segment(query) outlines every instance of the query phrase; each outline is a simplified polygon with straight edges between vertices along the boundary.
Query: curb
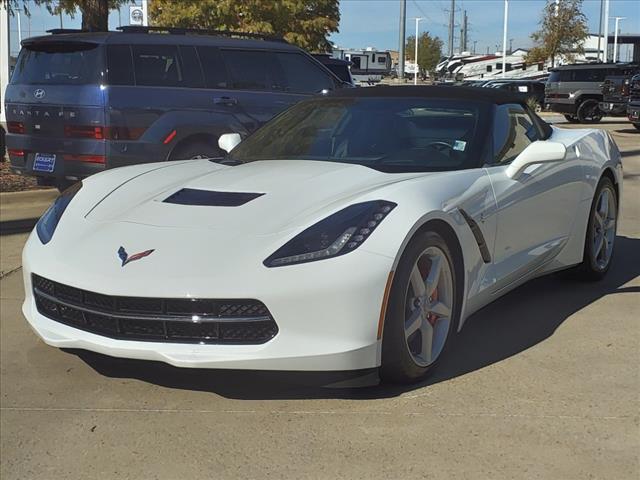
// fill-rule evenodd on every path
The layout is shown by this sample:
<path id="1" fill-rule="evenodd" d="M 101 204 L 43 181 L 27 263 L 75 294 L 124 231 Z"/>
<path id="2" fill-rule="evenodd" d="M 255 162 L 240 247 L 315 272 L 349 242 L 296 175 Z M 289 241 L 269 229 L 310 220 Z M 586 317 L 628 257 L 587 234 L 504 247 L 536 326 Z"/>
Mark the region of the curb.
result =
<path id="1" fill-rule="evenodd" d="M 58 195 L 58 191 L 54 189 L 44 189 L 40 190 L 17 192 L 8 192 L 0 193 L 0 235 L 24 232 L 29 231 L 34 227 L 39 218 Z"/>

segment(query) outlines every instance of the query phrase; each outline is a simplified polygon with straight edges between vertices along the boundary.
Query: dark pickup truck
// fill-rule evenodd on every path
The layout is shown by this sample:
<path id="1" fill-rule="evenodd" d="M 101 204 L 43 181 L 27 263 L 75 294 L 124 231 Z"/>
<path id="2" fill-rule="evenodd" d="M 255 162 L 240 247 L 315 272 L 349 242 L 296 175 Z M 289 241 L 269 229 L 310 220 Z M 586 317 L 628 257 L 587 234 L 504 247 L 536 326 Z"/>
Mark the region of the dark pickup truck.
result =
<path id="1" fill-rule="evenodd" d="M 629 101 L 631 81 L 633 74 L 638 74 L 640 71 L 636 71 L 629 75 L 617 75 L 607 76 L 602 85 L 602 100 L 599 104 L 599 108 L 605 115 L 614 116 L 626 116 L 627 112 L 627 106 Z"/>

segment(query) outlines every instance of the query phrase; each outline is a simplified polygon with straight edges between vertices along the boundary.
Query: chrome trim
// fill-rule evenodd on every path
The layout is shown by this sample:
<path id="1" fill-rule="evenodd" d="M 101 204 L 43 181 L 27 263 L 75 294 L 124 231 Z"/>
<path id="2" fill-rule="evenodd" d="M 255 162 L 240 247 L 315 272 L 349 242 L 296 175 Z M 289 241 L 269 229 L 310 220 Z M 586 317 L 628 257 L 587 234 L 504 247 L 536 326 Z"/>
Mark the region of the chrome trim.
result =
<path id="1" fill-rule="evenodd" d="M 43 292 L 35 286 L 33 288 L 35 294 L 45 299 L 58 304 L 84 312 L 99 315 L 105 316 L 121 320 L 140 320 L 163 321 L 180 321 L 188 323 L 206 323 L 210 322 L 217 323 L 242 323 L 257 322 L 274 321 L 270 316 L 250 317 L 217 317 L 193 315 L 191 316 L 158 316 L 141 314 L 132 316 L 96 309 L 67 302 Z M 199 318 L 194 320 L 194 316 Z"/>

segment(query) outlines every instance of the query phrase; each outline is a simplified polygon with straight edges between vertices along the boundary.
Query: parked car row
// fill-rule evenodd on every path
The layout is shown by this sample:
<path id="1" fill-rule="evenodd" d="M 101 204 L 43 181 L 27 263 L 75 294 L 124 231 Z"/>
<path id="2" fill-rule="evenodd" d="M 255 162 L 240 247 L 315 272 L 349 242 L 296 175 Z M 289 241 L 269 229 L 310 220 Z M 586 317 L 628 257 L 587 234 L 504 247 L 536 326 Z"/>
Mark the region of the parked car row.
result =
<path id="1" fill-rule="evenodd" d="M 165 29 L 161 33 L 149 27 L 125 27 L 119 32 L 92 33 L 54 29 L 53 34 L 24 40 L 16 67 L 6 91 L 7 147 L 14 172 L 37 176 L 40 184 L 61 187 L 107 168 L 148 162 L 222 156 L 217 140 L 222 133 L 236 132 L 246 136 L 288 107 L 307 97 L 343 87 L 346 83 L 306 52 L 282 40 L 254 35 L 207 35 L 203 32 L 184 29 Z"/>

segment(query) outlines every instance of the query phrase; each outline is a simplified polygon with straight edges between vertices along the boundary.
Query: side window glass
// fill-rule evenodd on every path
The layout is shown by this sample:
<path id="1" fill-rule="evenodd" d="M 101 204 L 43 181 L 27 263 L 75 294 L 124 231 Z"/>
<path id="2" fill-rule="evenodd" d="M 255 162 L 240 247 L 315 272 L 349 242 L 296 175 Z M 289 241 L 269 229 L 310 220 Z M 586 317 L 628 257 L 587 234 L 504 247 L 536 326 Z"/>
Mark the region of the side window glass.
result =
<path id="1" fill-rule="evenodd" d="M 136 85 L 149 86 L 187 86 L 184 80 L 181 66 L 179 62 L 177 47 L 168 45 L 132 45 L 133 58 L 136 80 Z"/>
<path id="2" fill-rule="evenodd" d="M 273 66 L 273 57 L 269 52 L 265 51 L 222 50 L 222 56 L 229 72 L 231 88 L 237 89 L 256 90 L 280 90 L 284 87 L 274 79 Z"/>
<path id="3" fill-rule="evenodd" d="M 331 78 L 320 68 L 316 65 L 312 61 L 301 54 L 295 53 L 275 53 L 276 57 L 282 69 L 286 84 L 286 91 L 300 93 L 318 93 L 324 90 L 329 90 L 334 88 L 334 84 Z"/>
<path id="4" fill-rule="evenodd" d="M 180 46 L 179 48 L 181 60 L 182 70 L 184 77 L 184 82 L 187 86 L 195 88 L 202 88 L 204 84 L 202 72 L 194 46 Z"/>
<path id="5" fill-rule="evenodd" d="M 214 47 L 197 47 L 198 55 L 201 63 L 205 78 L 206 87 L 216 89 L 229 87 L 228 82 L 226 69 L 220 53 L 218 49 Z"/>
<path id="6" fill-rule="evenodd" d="M 107 59 L 108 81 L 109 85 L 134 85 L 134 80 L 130 48 L 128 45 L 108 45 L 107 50 Z"/>
<path id="7" fill-rule="evenodd" d="M 508 164 L 518 155 L 531 143 L 539 138 L 535 125 L 530 117 L 522 106 L 516 104 L 498 105 L 495 116 L 493 134 L 494 160 L 494 164 Z"/>

